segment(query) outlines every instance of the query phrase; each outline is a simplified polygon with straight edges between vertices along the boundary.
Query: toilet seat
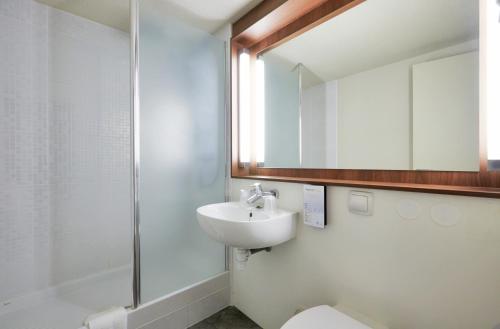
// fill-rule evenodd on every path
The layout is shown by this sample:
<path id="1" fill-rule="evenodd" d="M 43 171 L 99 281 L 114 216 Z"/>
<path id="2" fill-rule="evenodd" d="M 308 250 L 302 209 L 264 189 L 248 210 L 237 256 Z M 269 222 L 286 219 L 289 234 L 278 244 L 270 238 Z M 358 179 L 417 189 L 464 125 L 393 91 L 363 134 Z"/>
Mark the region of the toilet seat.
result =
<path id="1" fill-rule="evenodd" d="M 296 315 L 287 321 L 280 329 L 372 329 L 364 324 L 331 307 L 327 305 L 322 305 L 320 306 L 314 307 L 304 311 Z"/>

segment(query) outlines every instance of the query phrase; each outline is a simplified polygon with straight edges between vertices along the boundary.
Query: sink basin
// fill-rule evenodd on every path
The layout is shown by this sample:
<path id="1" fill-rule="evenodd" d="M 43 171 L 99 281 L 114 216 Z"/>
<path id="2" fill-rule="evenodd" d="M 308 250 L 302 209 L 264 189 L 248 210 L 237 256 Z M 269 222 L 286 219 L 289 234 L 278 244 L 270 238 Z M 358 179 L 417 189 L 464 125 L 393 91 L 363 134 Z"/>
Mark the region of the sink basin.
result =
<path id="1" fill-rule="evenodd" d="M 211 237 L 216 240 L 230 246 L 239 248 L 250 249 L 264 248 L 278 245 L 295 237 L 296 233 L 296 229 L 297 213 L 281 209 L 271 212 L 267 212 L 261 209 L 249 208 L 242 205 L 238 202 L 228 202 L 224 203 L 212 204 L 197 208 L 197 215 L 198 221 L 203 230 Z"/>

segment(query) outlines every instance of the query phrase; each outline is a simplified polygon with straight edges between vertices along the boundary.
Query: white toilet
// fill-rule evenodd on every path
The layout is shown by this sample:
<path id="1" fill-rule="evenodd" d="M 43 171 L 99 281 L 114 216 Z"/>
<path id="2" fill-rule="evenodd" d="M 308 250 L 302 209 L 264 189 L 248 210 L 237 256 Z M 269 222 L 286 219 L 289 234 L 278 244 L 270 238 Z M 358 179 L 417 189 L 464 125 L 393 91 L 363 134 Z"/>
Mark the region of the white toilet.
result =
<path id="1" fill-rule="evenodd" d="M 375 329 L 370 327 L 331 307 L 327 305 L 322 305 L 308 309 L 294 316 L 285 323 L 280 329 Z"/>

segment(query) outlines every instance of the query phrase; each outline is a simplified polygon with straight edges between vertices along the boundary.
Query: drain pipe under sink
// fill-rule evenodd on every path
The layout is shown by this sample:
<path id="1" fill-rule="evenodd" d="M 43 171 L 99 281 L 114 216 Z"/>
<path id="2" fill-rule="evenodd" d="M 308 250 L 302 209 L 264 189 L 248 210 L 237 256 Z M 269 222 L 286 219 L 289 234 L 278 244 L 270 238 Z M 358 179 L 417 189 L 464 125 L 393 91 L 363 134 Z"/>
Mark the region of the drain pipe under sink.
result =
<path id="1" fill-rule="evenodd" d="M 235 248 L 234 251 L 234 257 L 236 268 L 236 269 L 241 270 L 245 269 L 246 266 L 248 261 L 249 257 L 254 254 L 263 251 L 269 252 L 273 249 L 271 247 L 267 247 L 265 248 L 251 249 Z"/>

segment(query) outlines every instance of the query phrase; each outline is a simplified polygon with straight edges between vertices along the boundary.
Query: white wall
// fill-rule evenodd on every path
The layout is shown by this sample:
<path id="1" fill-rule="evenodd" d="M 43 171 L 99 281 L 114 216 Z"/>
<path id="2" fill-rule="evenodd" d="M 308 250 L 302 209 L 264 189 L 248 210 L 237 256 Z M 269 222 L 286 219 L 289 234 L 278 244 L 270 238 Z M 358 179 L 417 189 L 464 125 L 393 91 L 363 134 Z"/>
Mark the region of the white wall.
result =
<path id="1" fill-rule="evenodd" d="M 31 0 L 1 0 L 0 6 L 0 140 L 0 300 L 6 300 L 15 296 L 112 268 L 129 264 L 131 257 L 130 178 L 129 161 L 129 43 L 127 34 L 39 4 Z"/>
<path id="2" fill-rule="evenodd" d="M 435 170 L 468 171 L 478 171 L 480 158 L 479 149 L 479 52 L 475 51 L 414 65 L 412 69 L 413 103 L 412 109 L 413 137 L 413 169 L 420 170 L 430 169 Z"/>
<path id="3" fill-rule="evenodd" d="M 338 168 L 359 169 L 392 169 L 407 170 L 412 168 L 412 132 L 411 128 L 412 116 L 412 98 L 411 69 L 413 64 L 450 56 L 477 49 L 477 41 L 470 41 L 434 51 L 409 59 L 339 79 L 338 84 Z M 443 126 L 441 131 L 446 131 L 447 127 Z M 467 124 L 474 126 L 474 121 Z M 435 168 L 439 170 L 444 168 Z"/>
<path id="4" fill-rule="evenodd" d="M 421 63 L 468 52 L 478 48 L 477 41 L 470 41 L 434 51 L 412 58 L 348 76 L 311 87 L 304 90 L 302 96 L 302 116 L 303 134 L 302 139 L 303 167 L 315 168 L 378 169 L 408 170 L 412 168 L 412 143 L 415 138 L 421 139 L 425 132 L 413 136 L 412 125 L 412 66 L 416 63 Z M 468 114 L 465 121 L 463 115 L 449 114 L 457 117 L 454 124 L 451 119 L 444 123 L 440 121 L 440 133 L 448 133 L 449 138 L 435 144 L 436 166 L 427 169 L 444 170 L 448 164 L 450 170 L 457 168 L 469 170 L 475 169 L 470 160 L 478 167 L 477 151 L 470 147 L 459 153 L 468 155 L 468 162 L 461 161 L 446 154 L 442 149 L 456 135 L 451 132 L 462 129 L 457 127 L 456 122 L 466 123 L 468 144 L 477 145 L 478 141 L 473 136 L 476 132 L 478 116 L 477 108 L 478 101 L 476 96 L 475 101 L 476 107 L 467 107 Z M 456 165 L 450 165 L 450 160 L 456 160 Z M 429 143 L 424 138 L 423 144 Z M 448 153 L 458 153 L 452 150 Z M 423 152 L 427 151 L 426 145 Z"/>
<path id="5" fill-rule="evenodd" d="M 338 168 L 357 169 L 410 169 L 410 79 L 409 61 L 394 64 L 355 74 L 338 80 L 338 102 L 337 109 L 338 125 Z"/>
<path id="6" fill-rule="evenodd" d="M 296 239 L 276 247 L 269 253 L 259 253 L 251 257 L 245 270 L 232 272 L 232 303 L 266 329 L 277 329 L 300 308 L 323 304 L 342 304 L 390 328 L 399 329 L 454 329 L 491 328 L 500 323 L 500 200 L 379 190 L 374 190 L 374 216 L 365 217 L 349 213 L 346 206 L 350 187 L 329 187 L 328 192 L 328 224 L 325 231 L 303 226 L 301 215 Z M 280 192 L 279 205 L 284 208 L 302 211 L 302 184 L 262 182 L 264 188 L 278 188 Z M 442 204 L 449 206 L 460 215 L 458 225 L 447 227 L 438 225 L 430 218 L 431 207 Z M 418 218 L 413 220 L 402 219 L 396 209 L 403 200 L 411 200 L 417 203 L 420 209 Z M 253 181 L 232 179 L 232 198 L 237 200 L 239 188 Z"/>

